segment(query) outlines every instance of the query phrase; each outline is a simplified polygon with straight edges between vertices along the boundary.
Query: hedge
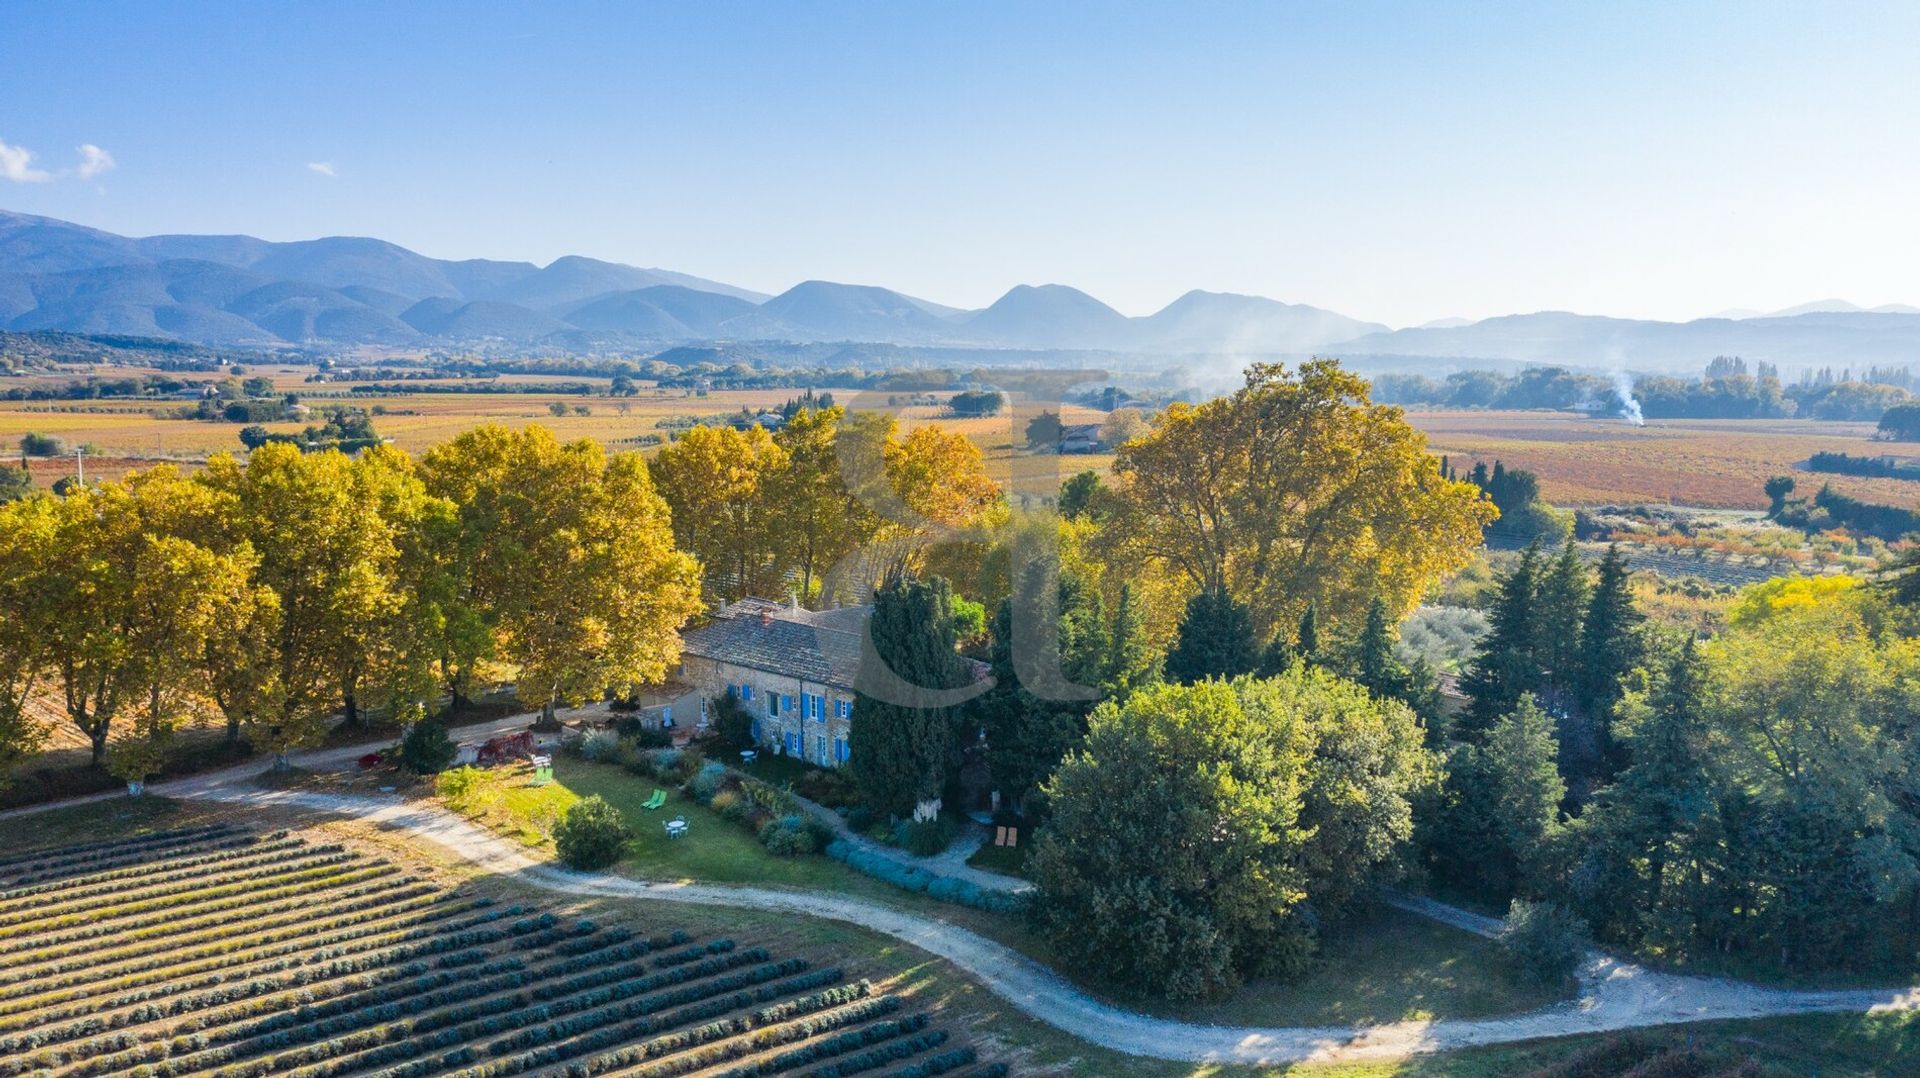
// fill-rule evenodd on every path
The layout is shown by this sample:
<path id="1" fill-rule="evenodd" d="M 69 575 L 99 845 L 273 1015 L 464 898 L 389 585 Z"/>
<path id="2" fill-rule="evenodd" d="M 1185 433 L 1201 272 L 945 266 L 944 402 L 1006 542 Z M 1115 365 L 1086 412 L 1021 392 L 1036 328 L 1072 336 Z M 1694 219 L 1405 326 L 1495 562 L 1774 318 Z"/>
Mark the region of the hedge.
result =
<path id="1" fill-rule="evenodd" d="M 0 859 L 0 876 L 20 867 L 29 866 L 44 872 L 55 871 L 50 866 L 112 859 L 159 847 L 184 844 L 216 838 L 246 834 L 242 828 L 226 824 L 214 824 L 197 827 L 168 830 L 132 838 L 119 838 L 23 853 Z"/>
<path id="2" fill-rule="evenodd" d="M 279 1000 L 259 1000 L 248 1006 L 224 1006 L 310 984 L 322 986 L 319 998 L 349 992 L 406 974 L 408 965 L 393 973 L 389 968 L 441 948 L 435 941 L 416 947 L 393 947 L 390 939 L 364 949 L 374 952 L 353 958 L 336 957 L 323 967 L 311 964 L 351 950 L 343 947 L 318 953 L 296 946 L 297 955 L 265 966 L 250 963 L 247 970 L 224 972 L 208 980 L 217 984 L 243 974 L 252 978 L 214 991 L 180 994 L 198 986 L 179 986 L 172 983 L 100 1001 L 89 1001 L 55 1011 L 40 1010 L 26 1017 L 38 1026 L 27 1034 L 0 1039 L 0 1053 L 14 1053 L 83 1036 L 217 1007 L 223 1009 L 196 1016 L 170 1029 L 153 1031 L 139 1038 L 144 1041 L 189 1032 L 275 1010 L 285 1004 Z M 435 930 L 422 926 L 405 934 L 410 940 L 430 937 Z M 70 1018 L 82 1018 L 63 1027 L 44 1024 Z M 348 976 L 367 970 L 387 971 L 358 978 Z M 457 905 L 438 915 L 444 917 L 463 912 Z M 292 969 L 292 975 L 279 977 L 259 976 Z M 441 931 L 458 931 L 458 924 Z M 425 964 L 413 972 L 425 972 Z"/>
<path id="3" fill-rule="evenodd" d="M 825 854 L 860 872 L 906 890 L 927 895 L 940 900 L 1000 914 L 1017 915 L 1026 909 L 1029 900 L 1023 895 L 987 889 L 963 879 L 936 876 L 915 866 L 904 865 L 881 853 L 863 848 L 843 839 L 837 839 L 826 847 Z"/>
<path id="4" fill-rule="evenodd" d="M 37 950 L 21 948 L 24 957 L 5 956 L 0 962 L 38 962 L 90 952 L 91 941 L 105 935 L 118 934 L 131 941 L 175 936 L 175 931 L 195 933 L 202 929 L 226 928 L 230 933 L 236 923 L 234 918 L 210 914 L 185 922 L 161 916 L 140 924 L 96 926 L 92 929 L 68 933 L 65 937 Z M 431 894 L 436 890 L 409 877 L 383 878 L 341 890 L 326 887 L 325 908 L 339 908 L 342 903 L 359 903 L 368 908 L 392 901 L 389 892 L 401 892 L 413 895 Z M 265 918 L 296 910 L 307 910 L 309 917 L 315 904 L 312 891 L 304 895 L 282 898 L 249 913 L 242 921 Z"/>
<path id="5" fill-rule="evenodd" d="M 209 918 L 213 915 L 294 896 L 311 896 L 315 893 L 400 873 L 397 867 L 383 862 L 363 867 L 334 871 L 270 889 L 247 891 L 213 900 L 206 900 L 193 895 L 179 896 L 182 900 L 165 904 L 146 912 L 154 915 L 123 924 L 125 917 L 115 917 L 110 921 L 96 921 L 83 927 L 68 926 L 69 930 L 44 940 L 31 933 L 23 933 L 0 944 L 0 955 L 11 955 L 17 952 L 35 950 L 32 944 L 63 944 L 158 927 L 166 934 L 179 927 L 181 915 Z"/>
<path id="6" fill-rule="evenodd" d="M 208 883 L 213 874 L 203 869 L 171 882 L 157 881 L 119 893 L 87 896 L 63 896 L 60 900 L 21 912 L 0 914 L 0 936 L 15 935 L 11 930 L 30 923 L 37 929 L 56 929 L 94 917 L 127 916 L 153 908 L 164 908 L 178 904 L 173 900 L 190 893 L 236 892 L 257 881 L 318 870 L 360 860 L 360 856 L 336 846 L 295 858 L 268 858 L 266 865 L 236 872 L 219 872 L 219 883 Z"/>
<path id="7" fill-rule="evenodd" d="M 116 879 L 136 878 L 150 882 L 171 878 L 181 870 L 215 864 L 241 858 L 251 858 L 265 853 L 305 847 L 305 843 L 297 839 L 268 840 L 252 836 L 246 836 L 231 845 L 194 856 L 170 861 L 163 868 L 150 862 L 90 874 L 77 878 L 95 882 L 76 886 L 75 877 L 66 877 L 48 882 L 9 888 L 0 892 L 0 908 L 9 907 L 35 894 L 57 891 L 70 898 L 110 889 Z M 164 874 L 155 877 L 155 869 L 161 869 Z"/>
<path id="8" fill-rule="evenodd" d="M 235 968 L 234 954 L 255 949 L 255 939 L 235 938 L 222 947 L 202 947 L 193 956 L 212 958 L 183 968 L 164 952 L 135 967 L 108 970 L 109 981 L 77 976 L 65 979 L 64 985 L 80 987 L 55 999 L 37 999 L 28 1005 L 17 1005 L 6 1018 L 0 1018 L 0 1028 L 16 1028 L 27 1022 L 50 1022 L 200 990 L 268 972 L 294 971 L 287 984 L 305 984 L 322 977 L 327 967 L 308 968 L 318 963 L 423 940 L 448 928 L 436 928 L 436 922 L 471 909 L 457 904 L 436 912 L 434 900 L 422 904 L 423 917 L 398 924 L 367 924 L 323 937 L 324 947 L 316 947 L 310 929 L 303 933 L 298 923 L 281 937 L 292 942 L 239 959 L 249 968 Z M 218 1003 L 223 996 L 238 1000 L 238 988 L 230 987 L 183 998 Z M 101 992 L 132 989 L 103 1001 L 93 1001 Z M 191 974 L 208 974 L 193 982 L 179 980 Z M 334 925 L 358 915 L 343 915 L 329 921 Z M 51 1003 L 68 1003 L 62 1010 L 47 1011 Z M 157 972 L 157 976 L 141 979 L 137 972 Z"/>
<path id="9" fill-rule="evenodd" d="M 916 1014 L 901 1019 L 881 1021 L 749 1064 L 722 1072 L 713 1078 L 759 1078 L 793 1071 L 812 1063 L 872 1045 L 886 1043 L 888 1047 L 853 1056 L 830 1067 L 809 1073 L 817 1075 L 851 1074 L 897 1059 L 904 1059 L 944 1042 L 948 1035 L 938 1031 L 916 1036 L 929 1022 L 926 1014 Z"/>

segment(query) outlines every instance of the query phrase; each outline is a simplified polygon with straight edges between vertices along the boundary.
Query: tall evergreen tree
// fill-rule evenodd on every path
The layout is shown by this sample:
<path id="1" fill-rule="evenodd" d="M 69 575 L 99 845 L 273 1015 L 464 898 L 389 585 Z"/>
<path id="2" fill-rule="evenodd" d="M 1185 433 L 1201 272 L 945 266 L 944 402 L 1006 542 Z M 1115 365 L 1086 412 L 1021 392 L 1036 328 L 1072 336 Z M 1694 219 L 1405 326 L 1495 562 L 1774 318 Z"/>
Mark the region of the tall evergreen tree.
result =
<path id="1" fill-rule="evenodd" d="M 1529 695 L 1522 695 L 1511 714 L 1501 718 L 1488 729 L 1481 743 L 1456 745 L 1449 761 L 1441 809 L 1430 823 L 1425 842 L 1440 874 L 1483 898 L 1503 905 L 1507 899 L 1536 883 L 1549 841 L 1558 829 L 1564 788 L 1555 764 L 1557 753 L 1550 720 Z"/>
<path id="2" fill-rule="evenodd" d="M 1121 700 L 1133 689 L 1155 680 L 1155 656 L 1145 637 L 1145 620 L 1131 583 L 1122 584 L 1118 597 L 1109 642 L 1102 689 Z"/>
<path id="3" fill-rule="evenodd" d="M 1380 697 L 1399 698 L 1407 688 L 1405 669 L 1393 652 L 1394 639 L 1384 601 L 1376 596 L 1369 607 L 1363 630 L 1354 643 L 1351 665 L 1353 679 Z"/>
<path id="4" fill-rule="evenodd" d="M 1649 930 L 1671 943 L 1692 934 L 1691 917 L 1674 918 L 1671 892 L 1684 888 L 1702 824 L 1713 808 L 1702 700 L 1704 670 L 1690 638 L 1666 667 L 1653 690 L 1624 704 L 1632 733 L 1623 740 L 1632 762 L 1589 810 L 1593 840 L 1581 844 L 1587 852 L 1572 877 L 1576 886 L 1575 898 L 1591 923 L 1609 936 Z"/>
<path id="5" fill-rule="evenodd" d="M 1319 665 L 1322 659 L 1319 638 L 1317 604 L 1310 602 L 1303 613 L 1298 626 L 1295 639 L 1295 650 L 1304 666 Z"/>
<path id="6" fill-rule="evenodd" d="M 1178 629 L 1177 639 L 1166 660 L 1166 677 L 1171 682 L 1189 684 L 1210 678 L 1227 679 L 1253 672 L 1259 663 L 1248 608 L 1237 601 L 1222 588 L 1207 588 L 1192 597 Z"/>
<path id="7" fill-rule="evenodd" d="M 1575 805 L 1584 804 L 1605 768 L 1604 732 L 1599 718 L 1591 714 L 1580 704 L 1580 689 L 1585 674 L 1581 634 L 1590 590 L 1587 570 L 1581 562 L 1574 541 L 1569 537 L 1558 556 L 1541 573 L 1534 604 L 1534 624 L 1538 642 L 1535 653 L 1541 669 L 1541 681 L 1535 691 L 1547 712 L 1555 719 L 1561 771 Z"/>
<path id="8" fill-rule="evenodd" d="M 956 708 L 911 700 L 913 688 L 928 690 L 934 700 L 938 691 L 964 686 L 969 675 L 964 661 L 955 650 L 951 589 L 943 578 L 911 581 L 895 576 L 876 593 L 869 625 L 873 648 L 906 692 L 889 692 L 887 700 L 857 692 L 849 734 L 852 772 L 862 800 L 878 812 L 905 816 L 920 802 L 940 795 L 956 752 Z"/>
<path id="9" fill-rule="evenodd" d="M 1021 665 L 1014 662 L 1014 627 L 1017 612 L 1029 626 L 1046 615 L 1056 618 L 1057 635 L 1027 643 L 1053 653 L 1035 656 L 1034 670 L 1055 671 L 1070 684 L 1111 692 L 1108 680 L 1117 644 L 1127 657 L 1140 648 L 1135 625 L 1131 643 L 1108 631 L 1100 592 L 1082 574 L 1043 562 L 1030 563 L 1012 594 L 1002 603 L 993 621 L 991 663 L 996 684 L 972 709 L 987 734 L 987 761 L 1003 804 L 1023 811 L 1029 794 L 1051 774 L 1063 756 L 1081 744 L 1095 699 L 1057 699 L 1054 692 L 1036 693 L 1019 679 Z M 1131 599 L 1123 590 L 1121 617 L 1136 622 L 1138 617 L 1127 612 Z M 1047 589 L 1051 587 L 1058 606 L 1046 603 Z"/>
<path id="10" fill-rule="evenodd" d="M 1537 542 L 1524 552 L 1518 566 L 1502 580 L 1500 596 L 1490 616 L 1490 629 L 1480 642 L 1461 686 L 1471 702 L 1455 728 L 1472 741 L 1517 707 L 1522 697 L 1536 690 L 1541 684 L 1541 670 L 1536 651 L 1538 640 L 1534 609 L 1539 571 Z"/>
<path id="11" fill-rule="evenodd" d="M 1640 662 L 1644 650 L 1639 631 L 1645 615 L 1637 609 L 1629 585 L 1629 569 L 1617 546 L 1609 546 L 1600 566 L 1581 630 L 1582 661 L 1577 696 L 1578 706 L 1596 722 L 1607 767 L 1602 777 L 1609 777 L 1622 764 L 1612 734 L 1613 715 L 1621 695 L 1621 678 Z"/>
<path id="12" fill-rule="evenodd" d="M 1261 677 L 1278 677 L 1297 664 L 1303 666 L 1320 666 L 1323 658 L 1320 647 L 1316 604 L 1309 603 L 1298 622 L 1293 640 L 1289 641 L 1283 632 L 1277 631 L 1262 655 L 1257 668 Z"/>
<path id="13" fill-rule="evenodd" d="M 1574 541 L 1569 537 L 1558 556 L 1540 577 L 1535 605 L 1535 624 L 1539 639 L 1538 655 L 1544 684 L 1557 705 L 1559 698 L 1576 696 L 1584 671 L 1582 660 L 1582 628 L 1589 601 L 1590 585 L 1587 571 L 1581 562 Z"/>

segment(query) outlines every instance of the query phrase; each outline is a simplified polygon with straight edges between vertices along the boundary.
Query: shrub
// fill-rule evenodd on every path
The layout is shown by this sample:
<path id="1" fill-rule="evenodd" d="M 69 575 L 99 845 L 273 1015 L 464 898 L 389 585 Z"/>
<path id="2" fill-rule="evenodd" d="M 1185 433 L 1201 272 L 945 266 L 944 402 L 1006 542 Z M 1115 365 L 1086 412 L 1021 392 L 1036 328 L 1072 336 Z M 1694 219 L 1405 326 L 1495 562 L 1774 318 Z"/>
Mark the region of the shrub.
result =
<path id="1" fill-rule="evenodd" d="M 733 790 L 721 790 L 710 800 L 709 807 L 726 819 L 737 822 L 744 817 L 746 803 L 738 792 Z"/>
<path id="2" fill-rule="evenodd" d="M 626 716 L 616 720 L 614 728 L 621 737 L 629 742 L 638 750 L 649 750 L 669 748 L 672 744 L 672 735 L 667 731 L 660 728 L 643 725 L 638 717 Z"/>
<path id="3" fill-rule="evenodd" d="M 726 751 L 737 751 L 752 747 L 752 717 L 740 701 L 730 696 L 716 697 L 708 709 L 713 717 L 715 736 Z"/>
<path id="4" fill-rule="evenodd" d="M 857 833 L 866 833 L 877 821 L 875 814 L 872 809 L 866 806 L 856 804 L 845 813 L 845 820 L 848 828 Z"/>
<path id="5" fill-rule="evenodd" d="M 617 810 L 597 795 L 591 795 L 571 806 L 555 830 L 556 848 L 562 862 L 575 869 L 589 871 L 604 869 L 618 861 L 630 836 L 630 831 Z"/>
<path id="6" fill-rule="evenodd" d="M 450 802 L 459 802 L 465 800 L 484 785 L 488 777 L 483 770 L 469 766 L 462 766 L 440 772 L 435 783 L 436 791 L 438 795 Z"/>
<path id="7" fill-rule="evenodd" d="M 795 783 L 794 788 L 800 795 L 829 808 L 841 808 L 855 803 L 857 795 L 851 778 L 844 771 L 824 769 L 808 769 Z"/>
<path id="8" fill-rule="evenodd" d="M 431 720 L 422 720 L 411 723 L 402 739 L 400 749 L 401 761 L 408 770 L 420 775 L 440 773 L 450 766 L 458 755 L 458 747 L 441 724 Z"/>
<path id="9" fill-rule="evenodd" d="M 582 758 L 592 762 L 611 762 L 617 759 L 622 750 L 619 737 L 614 731 L 606 729 L 598 729 L 589 732 L 581 738 L 577 750 Z"/>
<path id="10" fill-rule="evenodd" d="M 689 785 L 689 791 L 696 800 L 704 804 L 710 803 L 720 791 L 727 780 L 728 772 L 726 766 L 715 761 L 704 765 L 693 777 Z"/>
<path id="11" fill-rule="evenodd" d="M 815 839 L 802 818 L 797 816 L 787 816 L 769 822 L 761 828 L 758 836 L 761 843 L 769 852 L 778 856 L 796 856 L 814 853 L 816 849 Z"/>
<path id="12" fill-rule="evenodd" d="M 943 852 L 951 843 L 955 835 L 955 825 L 944 817 L 925 821 L 903 821 L 896 830 L 896 839 L 900 845 L 916 856 L 932 856 Z"/>
<path id="13" fill-rule="evenodd" d="M 823 849 L 827 855 L 862 873 L 909 891 L 926 894 L 937 899 L 996 913 L 1015 915 L 1027 912 L 1029 899 L 1027 894 L 984 889 L 966 880 L 936 877 L 917 867 L 902 864 L 881 853 L 870 851 L 841 840 L 834 840 Z"/>
<path id="14" fill-rule="evenodd" d="M 1557 984 L 1571 978 L 1587 947 L 1587 924 L 1558 904 L 1514 899 L 1495 940 L 1517 980 L 1534 984 Z"/>

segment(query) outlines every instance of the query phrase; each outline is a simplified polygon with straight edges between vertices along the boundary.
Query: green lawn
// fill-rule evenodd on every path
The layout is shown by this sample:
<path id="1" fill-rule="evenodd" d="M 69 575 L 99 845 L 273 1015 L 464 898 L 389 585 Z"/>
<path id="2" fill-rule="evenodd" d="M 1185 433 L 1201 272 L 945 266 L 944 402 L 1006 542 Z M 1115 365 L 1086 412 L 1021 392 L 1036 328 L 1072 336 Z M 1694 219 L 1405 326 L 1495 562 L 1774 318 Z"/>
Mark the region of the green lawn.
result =
<path id="1" fill-rule="evenodd" d="M 192 804 L 154 796 L 133 797 L 117 796 L 102 801 L 63 809 L 50 810 L 0 822 L 0 851 L 16 851 L 94 841 L 116 837 L 131 837 L 158 830 L 194 825 L 202 821 L 208 813 Z"/>
<path id="2" fill-rule="evenodd" d="M 1252 982 L 1224 1001 L 1195 1004 L 1129 1001 L 1138 1009 L 1181 1020 L 1211 1023 L 1262 1025 L 1371 1024 L 1439 1017 L 1478 1017 L 1532 1010 L 1567 996 L 1561 989 L 1528 987 L 1509 977 L 1494 946 L 1484 939 L 1413 914 L 1387 907 L 1323 940 L 1315 969 L 1297 980 Z"/>
<path id="3" fill-rule="evenodd" d="M 1490 943 L 1476 936 L 1407 913 L 1388 910 L 1324 943 L 1321 966 L 1300 981 L 1252 983 L 1227 1001 L 1180 1005 L 1121 999 L 1124 1005 L 1186 1020 L 1214 1023 L 1276 1025 L 1381 1022 L 1442 1016 L 1471 1017 L 1528 1010 L 1557 999 L 1561 993 L 1520 987 L 1507 978 Z M 650 880 L 690 880 L 815 890 L 862 897 L 955 922 L 1045 960 L 1046 945 L 1011 919 L 908 894 L 823 857 L 774 858 L 746 831 L 671 789 L 667 807 L 650 813 L 639 807 L 660 785 L 614 766 L 556 757 L 554 784 L 544 788 L 527 787 L 525 770 L 495 772 L 505 786 L 502 801 L 523 839 L 540 841 L 538 818 L 557 819 L 576 798 L 597 794 L 621 811 L 637 835 L 616 871 Z M 686 818 L 691 828 L 683 838 L 668 839 L 661 824 L 677 815 Z"/>
<path id="4" fill-rule="evenodd" d="M 989 843 L 984 845 L 966 861 L 971 866 L 984 870 L 1024 879 L 1029 878 L 1026 866 L 1032 847 L 1029 836 L 1022 835 L 1022 844 L 1016 847 L 997 847 Z"/>

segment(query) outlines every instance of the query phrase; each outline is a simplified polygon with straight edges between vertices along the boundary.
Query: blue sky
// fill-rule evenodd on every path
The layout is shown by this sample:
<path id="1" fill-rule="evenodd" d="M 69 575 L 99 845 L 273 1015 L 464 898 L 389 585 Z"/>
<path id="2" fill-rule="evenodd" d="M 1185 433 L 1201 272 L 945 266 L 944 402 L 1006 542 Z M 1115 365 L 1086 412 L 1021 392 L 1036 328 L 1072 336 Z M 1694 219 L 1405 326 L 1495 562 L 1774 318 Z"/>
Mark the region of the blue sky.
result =
<path id="1" fill-rule="evenodd" d="M 374 234 L 435 256 L 549 259 L 569 252 L 696 273 L 771 292 L 810 277 L 886 285 L 947 304 L 983 305 L 1015 283 L 1073 283 L 1132 315 L 1150 312 L 1190 288 L 1256 293 L 1398 324 L 1541 309 L 1673 318 L 1842 296 L 1866 304 L 1920 301 L 1920 5 L 980 3 L 394 4 L 127 4 L 9 3 L 0 14 L 0 207 L 66 218 L 123 233 L 242 232 L 275 239 Z"/>

